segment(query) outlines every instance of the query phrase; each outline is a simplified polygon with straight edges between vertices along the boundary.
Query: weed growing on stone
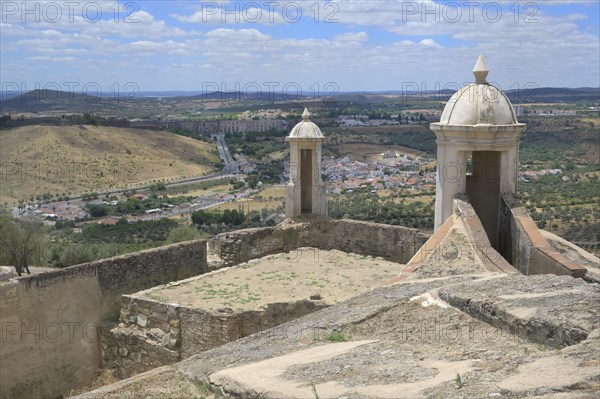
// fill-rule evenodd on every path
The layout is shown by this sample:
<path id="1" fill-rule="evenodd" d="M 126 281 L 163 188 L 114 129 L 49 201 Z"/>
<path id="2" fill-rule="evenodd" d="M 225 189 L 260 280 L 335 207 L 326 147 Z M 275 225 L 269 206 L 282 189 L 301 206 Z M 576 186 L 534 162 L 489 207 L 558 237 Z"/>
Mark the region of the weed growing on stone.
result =
<path id="1" fill-rule="evenodd" d="M 457 387 L 457 389 L 459 389 L 463 387 L 463 385 L 461 377 L 459 373 L 457 373 L 456 376 L 455 380 Z"/>
<path id="2" fill-rule="evenodd" d="M 546 345 L 542 344 L 538 344 L 537 347 L 538 350 L 542 352 L 545 352 L 547 349 Z"/>
<path id="3" fill-rule="evenodd" d="M 317 392 L 316 388 L 315 383 L 311 381 L 310 383 L 311 389 L 315 399 L 320 399 L 320 398 Z"/>
<path id="4" fill-rule="evenodd" d="M 202 381 L 198 386 L 198 394 L 197 399 L 226 399 L 226 396 L 224 396 L 220 389 L 218 389 L 213 386 L 207 381 Z"/>
<path id="5" fill-rule="evenodd" d="M 347 341 L 347 337 L 343 333 L 339 332 L 333 332 L 327 336 L 326 339 L 327 340 L 331 342 L 345 342 Z"/>
<path id="6" fill-rule="evenodd" d="M 163 297 L 156 295 L 154 295 L 150 294 L 149 296 L 150 298 L 155 300 L 159 302 L 168 302 L 166 301 L 168 300 Z"/>

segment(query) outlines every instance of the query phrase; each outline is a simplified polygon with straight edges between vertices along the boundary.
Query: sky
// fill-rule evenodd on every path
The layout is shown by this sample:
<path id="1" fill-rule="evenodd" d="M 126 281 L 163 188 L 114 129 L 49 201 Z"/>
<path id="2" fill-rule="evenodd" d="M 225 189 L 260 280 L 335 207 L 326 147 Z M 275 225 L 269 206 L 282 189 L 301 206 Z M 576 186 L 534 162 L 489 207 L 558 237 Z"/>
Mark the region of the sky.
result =
<path id="1" fill-rule="evenodd" d="M 393 0 L 201 1 L 106 1 L 100 0 L 14 1 L 0 0 L 0 78 L 3 92 L 44 88 L 92 94 L 118 93 L 122 95 L 147 91 L 255 91 L 322 96 L 339 92 L 455 89 L 474 80 L 471 72 L 479 54 L 483 54 L 490 70 L 488 80 L 504 90 L 538 87 L 600 87 L 600 0 L 570 1 L 409 1 Z"/>

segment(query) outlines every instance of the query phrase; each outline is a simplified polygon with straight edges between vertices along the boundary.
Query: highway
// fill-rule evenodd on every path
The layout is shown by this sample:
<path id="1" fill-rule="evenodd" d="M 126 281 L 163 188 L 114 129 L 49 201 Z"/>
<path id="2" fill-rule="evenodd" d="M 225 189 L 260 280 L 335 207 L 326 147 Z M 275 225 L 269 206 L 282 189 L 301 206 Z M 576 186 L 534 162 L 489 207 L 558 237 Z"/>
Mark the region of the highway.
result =
<path id="1" fill-rule="evenodd" d="M 225 141 L 224 134 L 217 134 L 213 136 L 216 138 L 217 147 L 219 152 L 220 157 L 224 164 L 223 171 L 224 173 L 228 173 L 239 174 L 239 168 L 232 156 Z"/>

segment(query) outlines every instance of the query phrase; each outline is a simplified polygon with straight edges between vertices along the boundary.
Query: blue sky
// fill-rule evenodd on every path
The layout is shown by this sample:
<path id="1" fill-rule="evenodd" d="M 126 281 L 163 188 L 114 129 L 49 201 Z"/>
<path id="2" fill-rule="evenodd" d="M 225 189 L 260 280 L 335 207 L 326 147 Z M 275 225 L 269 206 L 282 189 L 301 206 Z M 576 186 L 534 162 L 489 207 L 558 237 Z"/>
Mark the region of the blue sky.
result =
<path id="1" fill-rule="evenodd" d="M 461 85 L 472 80 L 471 70 L 479 54 L 483 52 L 491 72 L 487 79 L 505 89 L 539 86 L 567 87 L 600 86 L 600 1 L 456 1 L 450 2 L 385 0 L 217 1 L 64 1 L 1 1 L 0 32 L 2 90 L 46 88 L 127 93 L 132 87 L 139 91 L 225 89 L 256 89 L 321 94 L 329 91 L 386 90 L 414 89 L 415 85 L 425 90 Z"/>

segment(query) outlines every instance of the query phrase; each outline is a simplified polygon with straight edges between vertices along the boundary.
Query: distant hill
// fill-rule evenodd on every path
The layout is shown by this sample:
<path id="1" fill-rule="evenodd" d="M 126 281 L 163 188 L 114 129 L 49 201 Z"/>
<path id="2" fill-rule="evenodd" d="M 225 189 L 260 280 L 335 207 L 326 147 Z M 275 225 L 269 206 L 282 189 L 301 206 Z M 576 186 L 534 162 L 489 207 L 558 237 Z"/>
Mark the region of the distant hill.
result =
<path id="1" fill-rule="evenodd" d="M 134 116 L 159 114 L 172 107 L 185 106 L 189 103 L 200 103 L 221 102 L 229 108 L 238 106 L 249 107 L 276 102 L 280 108 L 288 104 L 295 104 L 299 101 L 313 101 L 312 93 L 307 92 L 298 97 L 294 91 L 287 95 L 278 90 L 271 93 L 267 90 L 260 92 L 225 92 L 221 91 L 199 94 L 192 92 L 151 92 L 139 93 L 134 97 L 123 95 L 117 99 L 107 93 L 102 96 L 98 96 L 49 90 L 34 90 L 0 102 L 0 113 L 91 113 L 108 116 Z M 320 98 L 327 103 L 365 104 L 404 101 L 434 101 L 447 100 L 454 91 L 442 90 L 443 91 L 409 92 L 404 94 L 400 91 L 366 92 L 346 92 Z M 512 102 L 520 103 L 600 101 L 600 88 L 522 88 L 517 90 L 507 90 L 506 93 Z"/>
<path id="2" fill-rule="evenodd" d="M 169 132 L 124 128 L 92 126 L 48 126 L 34 125 L 0 130 L 0 161 L 3 166 L 3 181 L 0 187 L 1 202 L 28 198 L 32 195 L 48 193 L 57 194 L 73 194 L 127 186 L 134 183 L 212 173 L 219 160 L 215 145 L 180 136 Z"/>
<path id="3" fill-rule="evenodd" d="M 510 100 L 515 103 L 522 102 L 557 102 L 600 101 L 600 88 L 524 88 L 517 90 L 509 90 L 505 91 Z"/>
<path id="4" fill-rule="evenodd" d="M 292 90 L 289 94 L 282 93 L 281 89 L 274 89 L 271 93 L 266 87 L 264 91 L 248 92 L 241 92 L 237 91 L 231 92 L 224 92 L 220 91 L 205 93 L 191 96 L 175 97 L 178 99 L 187 100 L 218 101 L 231 101 L 254 102 L 269 102 L 292 101 L 303 99 L 307 99 L 310 97 L 310 93 L 303 93 L 300 95 Z"/>
<path id="5" fill-rule="evenodd" d="M 34 90 L 8 99 L 4 101 L 0 102 L 0 112 L 4 113 L 11 112 L 54 112 L 77 113 L 95 112 L 117 106 L 116 101 L 111 97 L 104 97 L 88 95 L 75 92 L 73 93 L 63 91 L 47 90 Z"/>

